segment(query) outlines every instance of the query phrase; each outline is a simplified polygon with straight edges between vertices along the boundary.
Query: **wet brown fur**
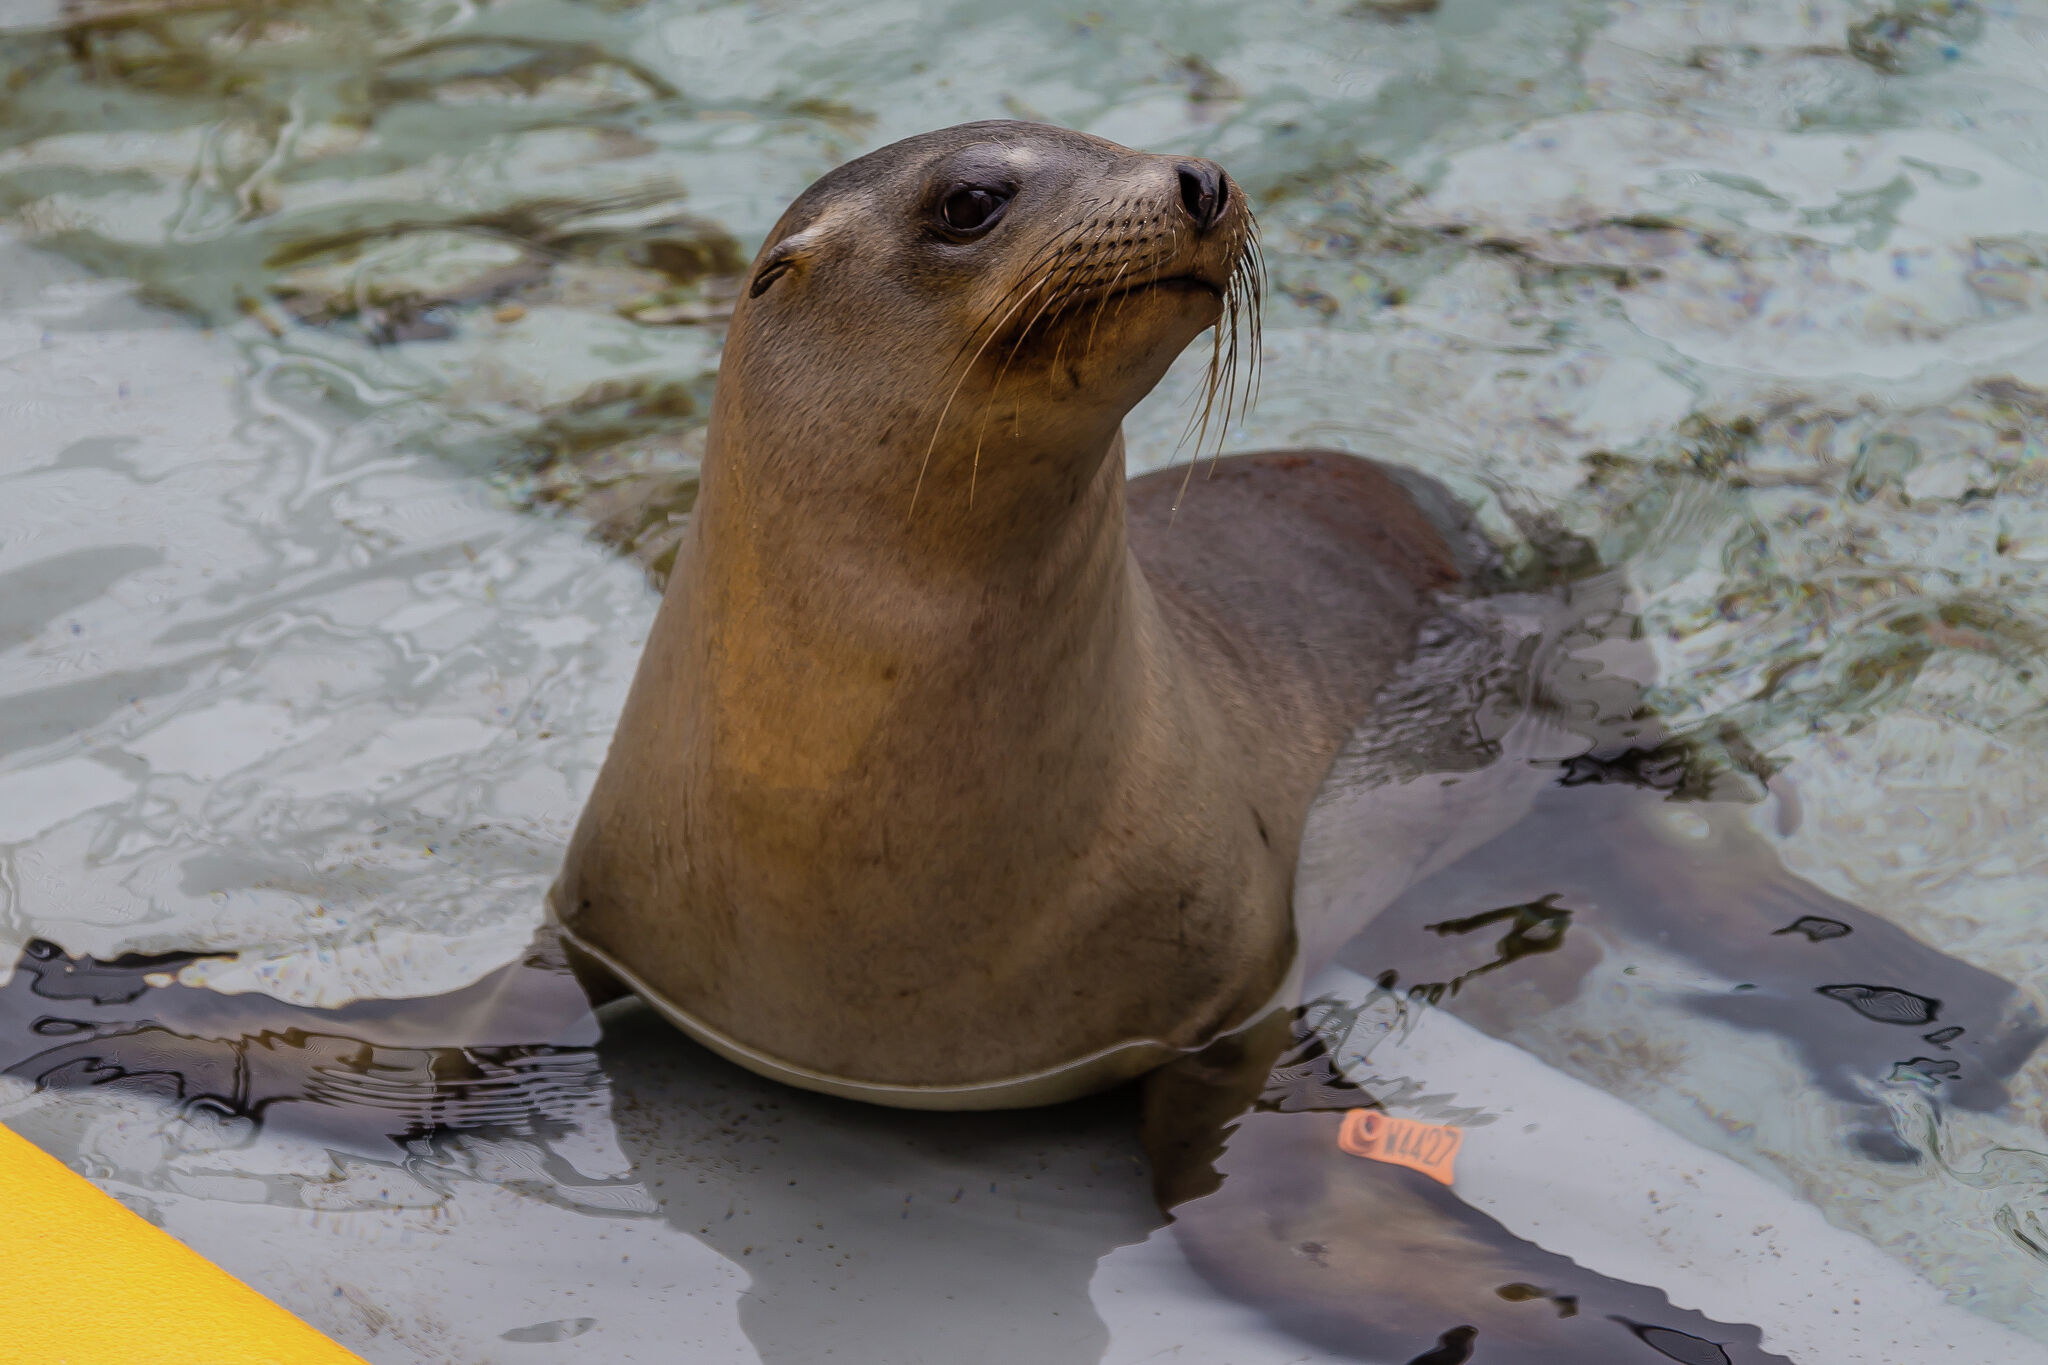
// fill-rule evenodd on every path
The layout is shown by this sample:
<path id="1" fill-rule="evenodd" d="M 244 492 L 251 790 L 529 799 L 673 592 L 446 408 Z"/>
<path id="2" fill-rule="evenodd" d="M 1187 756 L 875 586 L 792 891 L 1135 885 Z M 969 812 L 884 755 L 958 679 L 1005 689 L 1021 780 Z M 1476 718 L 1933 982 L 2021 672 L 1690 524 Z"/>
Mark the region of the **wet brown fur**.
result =
<path id="1" fill-rule="evenodd" d="M 968 1084 L 1053 1067 L 1131 1039 L 1195 1047 L 1266 1003 L 1290 964 L 1289 892 L 1301 825 L 1320 776 L 1456 568 L 1443 539 L 1387 471 L 1339 452 L 1279 453 L 1207 463 L 1183 498 L 1181 470 L 1125 483 L 1119 422 L 1185 345 L 1220 319 L 1255 315 L 1253 234 L 1241 192 L 1207 233 L 1182 209 L 1175 161 L 1039 125 L 983 124 L 913 139 L 843 167 L 797 200 L 764 248 L 727 344 L 698 505 L 620 726 L 554 896 L 563 920 L 702 1020 L 768 1055 L 832 1074 L 894 1084 Z M 1010 175 L 1017 193 L 982 248 L 934 237 L 919 214 L 959 176 Z M 1212 395 L 1230 405 L 1236 328 L 1223 328 L 1212 365 Z"/>

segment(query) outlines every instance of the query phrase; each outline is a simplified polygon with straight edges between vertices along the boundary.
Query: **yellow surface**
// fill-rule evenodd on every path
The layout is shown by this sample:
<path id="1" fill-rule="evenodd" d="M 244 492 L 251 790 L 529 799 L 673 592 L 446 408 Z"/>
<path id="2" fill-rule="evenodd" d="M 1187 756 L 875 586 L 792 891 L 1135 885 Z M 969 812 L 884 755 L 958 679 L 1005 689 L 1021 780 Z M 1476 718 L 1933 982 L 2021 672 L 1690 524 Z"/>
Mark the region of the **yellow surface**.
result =
<path id="1" fill-rule="evenodd" d="M 365 1365 L 362 1361 L 133 1213 L 6 1127 L 0 1125 L 0 1358 L 8 1365 Z"/>

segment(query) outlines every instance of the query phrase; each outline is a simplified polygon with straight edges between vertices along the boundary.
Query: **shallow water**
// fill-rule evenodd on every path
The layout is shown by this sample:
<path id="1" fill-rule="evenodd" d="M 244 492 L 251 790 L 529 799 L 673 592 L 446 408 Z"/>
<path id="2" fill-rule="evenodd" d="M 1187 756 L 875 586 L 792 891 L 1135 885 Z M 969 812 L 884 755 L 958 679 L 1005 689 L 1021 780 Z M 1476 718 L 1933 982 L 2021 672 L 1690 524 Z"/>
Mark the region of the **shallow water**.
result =
<path id="1" fill-rule="evenodd" d="M 73 954 L 199 953 L 149 970 L 174 980 L 90 1016 L 94 1036 L 169 1017 L 166 991 L 317 1007 L 461 991 L 527 951 L 544 888 L 615 717 L 690 484 L 734 273 L 796 190 L 841 159 L 913 131 L 973 117 L 1042 116 L 1142 146 L 1216 156 L 1256 199 L 1272 266 L 1263 397 L 1227 445 L 1335 444 L 1414 465 L 1464 497 L 1525 582 L 1610 565 L 1625 603 L 1579 644 L 1622 667 L 1605 637 L 1640 639 L 1651 699 L 1704 785 L 1796 874 L 2039 999 L 2048 621 L 2048 5 L 1667 3 L 1213 4 L 1119 14 L 911 5 L 29 3 L 0 7 L 0 481 L 0 971 L 33 941 Z M 11 1071 L 0 1114 L 374 1359 L 627 1358 L 691 1323 L 708 1358 L 807 1359 L 835 1261 L 734 1310 L 759 1251 L 709 1235 L 647 1183 L 665 1159 L 743 1200 L 751 1160 L 678 1111 L 659 1119 L 659 1160 L 627 1116 L 745 1078 L 640 1079 L 572 1006 L 534 1014 L 524 992 L 435 1036 L 326 1032 L 280 1005 L 188 1017 L 188 1049 L 297 1029 L 355 1041 L 326 1100 L 262 1110 L 94 1072 Z M 1767 1031 L 1699 1019 L 1643 985 L 1697 970 L 1646 956 L 1632 977 L 1505 1030 L 1511 1041 L 1800 1195 L 1976 1312 L 2046 1341 L 2048 1078 L 2038 1057 L 1989 1114 L 1941 1103 L 1938 1085 L 1864 1068 L 1862 1099 L 1807 1095 L 1810 1067 Z M 1049 1159 L 1122 1171 L 1097 1225 L 1057 1198 L 1034 1204 L 1045 1249 L 1001 1323 L 1079 1323 L 1060 1348 L 1078 1361 L 1138 1348 L 1094 1260 L 1155 1226 L 1115 1113 L 1047 1128 Z M 659 1272 L 511 1310 L 429 1261 L 495 1265 L 512 1237 L 557 1252 L 565 1283 L 602 1243 Z M 1186 366 L 1128 424 L 1134 469 L 1172 460 L 1197 375 Z M 887 1304 L 902 1250 L 876 1232 L 931 1169 L 903 1156 L 883 1209 L 848 1209 Z M 331 1130 L 377 1084 L 413 1128 Z M 1840 1139 L 1876 1111 L 1915 1160 L 1880 1160 Z M 956 1261 L 982 1243 L 971 1213 L 946 1204 Z M 943 1322 L 895 1358 L 959 1358 Z M 41 1033 L 6 1055 L 102 1055 Z M 859 1127 L 851 1112 L 794 1102 L 810 1124 Z M 1025 1156 L 973 1149 L 999 1186 Z M 362 1245 L 387 1258 L 376 1272 L 337 1268 Z"/>

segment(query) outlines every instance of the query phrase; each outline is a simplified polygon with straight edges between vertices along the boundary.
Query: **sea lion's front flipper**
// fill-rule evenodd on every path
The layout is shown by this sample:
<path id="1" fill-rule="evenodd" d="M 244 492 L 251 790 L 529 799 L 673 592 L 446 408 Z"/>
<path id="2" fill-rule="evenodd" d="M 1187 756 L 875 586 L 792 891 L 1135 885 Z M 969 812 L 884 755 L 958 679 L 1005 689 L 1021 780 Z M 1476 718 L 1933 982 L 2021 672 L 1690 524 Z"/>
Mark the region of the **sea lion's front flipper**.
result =
<path id="1" fill-rule="evenodd" d="M 2035 1005 L 2002 978 L 1921 942 L 1880 914 L 1838 898 L 1789 871 L 1737 802 L 1673 801 L 1666 792 L 1620 784 L 1552 786 L 1540 793 L 1520 823 L 1401 894 L 1338 954 L 1344 965 L 1548 1057 L 1551 1035 L 1591 1026 L 1585 992 L 1626 995 L 1634 1004 L 1628 1022 L 1637 1035 L 1688 1051 L 1698 1045 L 1687 1019 L 1702 1016 L 1780 1037 L 1792 1048 L 1812 1082 L 1837 1100 L 1869 1108 L 1869 1125 L 1851 1140 L 1871 1155 L 1899 1155 L 1876 1091 L 1889 1081 L 1912 1080 L 1940 1103 L 1993 1111 L 2006 1101 L 2004 1082 L 2038 1047 L 2045 1031 Z M 1717 1107 L 1737 1114 L 1746 1096 L 1731 1091 Z"/>
<path id="2" fill-rule="evenodd" d="M 1784 1359 L 1762 1350 L 1757 1327 L 1720 1322 L 1676 1306 L 1659 1290 L 1599 1274 L 1516 1235 L 1428 1174 L 1341 1150 L 1342 1107 L 1373 1102 L 1334 1068 L 1316 1030 L 1278 1014 L 1253 1034 L 1164 1069 L 1146 1082 L 1145 1133 L 1161 1201 L 1172 1210 L 1178 1242 L 1199 1272 L 1227 1294 L 1255 1305 L 1295 1335 L 1360 1359 L 1433 1365 L 1578 1365 L 1590 1361 L 1651 1365 L 1670 1359 L 1716 1365 L 1759 1365 Z"/>
<path id="3" fill-rule="evenodd" d="M 0 1075 L 44 1093 L 87 1089 L 103 1096 L 131 1095 L 239 1141 L 260 1130 L 309 1136 L 330 1149 L 391 1163 L 470 1135 L 564 1131 L 603 1103 L 604 1081 L 592 1051 L 599 1027 L 551 935 L 543 934 L 523 956 L 461 989 L 435 997 L 361 1000 L 329 1010 L 295 1005 L 255 992 L 228 994 L 180 983 L 174 975 L 194 954 L 100 960 L 68 955 L 47 941 L 28 944 L 0 995 Z"/>

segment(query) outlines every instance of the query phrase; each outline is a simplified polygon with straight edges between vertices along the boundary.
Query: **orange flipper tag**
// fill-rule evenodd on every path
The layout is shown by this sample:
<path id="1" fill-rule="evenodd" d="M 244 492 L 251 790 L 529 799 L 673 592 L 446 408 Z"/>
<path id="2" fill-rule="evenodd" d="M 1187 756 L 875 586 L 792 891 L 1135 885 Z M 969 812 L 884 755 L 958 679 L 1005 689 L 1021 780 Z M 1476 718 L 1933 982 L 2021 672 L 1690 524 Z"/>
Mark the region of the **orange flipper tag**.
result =
<path id="1" fill-rule="evenodd" d="M 1346 1114 L 1339 1132 L 1338 1146 L 1349 1154 L 1418 1171 L 1448 1186 L 1453 1182 L 1453 1163 L 1464 1138 L 1462 1128 L 1391 1117 L 1372 1109 L 1352 1109 Z"/>

